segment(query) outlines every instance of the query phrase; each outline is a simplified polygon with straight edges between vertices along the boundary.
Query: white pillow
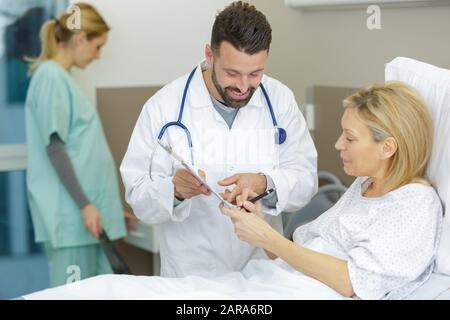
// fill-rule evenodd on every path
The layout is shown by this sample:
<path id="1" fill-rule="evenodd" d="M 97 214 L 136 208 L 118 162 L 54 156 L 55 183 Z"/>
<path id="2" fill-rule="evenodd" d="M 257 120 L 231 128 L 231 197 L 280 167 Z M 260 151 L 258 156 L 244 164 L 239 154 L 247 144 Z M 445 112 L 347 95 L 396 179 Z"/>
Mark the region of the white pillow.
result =
<path id="1" fill-rule="evenodd" d="M 401 57 L 397 57 L 385 66 L 385 79 L 401 81 L 413 87 L 419 92 L 429 108 L 434 125 L 433 146 L 431 158 L 427 170 L 427 176 L 436 188 L 444 206 L 444 213 L 446 205 L 450 205 L 450 70 L 439 68 L 435 66 L 411 59 Z M 443 227 L 436 259 L 436 265 L 435 272 L 450 275 L 450 214 L 445 214 Z"/>

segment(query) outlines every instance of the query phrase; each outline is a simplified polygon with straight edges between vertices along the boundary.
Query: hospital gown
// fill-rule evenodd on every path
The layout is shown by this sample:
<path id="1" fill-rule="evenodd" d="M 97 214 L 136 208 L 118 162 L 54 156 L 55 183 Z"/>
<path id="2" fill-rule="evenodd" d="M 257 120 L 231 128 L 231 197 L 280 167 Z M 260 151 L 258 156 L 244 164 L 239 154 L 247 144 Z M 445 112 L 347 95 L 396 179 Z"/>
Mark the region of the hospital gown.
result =
<path id="1" fill-rule="evenodd" d="M 419 184 L 409 184 L 395 190 L 379 198 L 367 198 L 361 195 L 371 180 L 367 178 L 359 177 L 336 204 L 314 221 L 298 228 L 294 234 L 294 241 L 311 249 L 347 260 L 350 278 L 357 298 L 368 299 L 399 299 L 404 298 L 426 281 L 432 272 L 442 217 L 442 210 L 439 198 L 433 188 Z M 68 285 L 42 291 L 25 296 L 26 299 L 207 299 L 345 299 L 339 293 L 322 283 L 295 270 L 281 259 L 271 260 L 251 260 L 241 272 L 235 272 L 212 278 L 205 278 L 193 276 L 182 278 L 171 278 L 136 276 L 102 275 Z"/>
<path id="2" fill-rule="evenodd" d="M 416 183 L 408 184 L 377 198 L 369 198 L 362 196 L 370 183 L 370 178 L 359 177 L 336 204 L 332 208 L 312 222 L 297 229 L 294 234 L 294 241 L 298 243 L 305 243 L 317 237 L 328 243 L 343 254 L 339 257 L 348 261 L 348 270 L 353 289 L 357 296 L 364 299 L 399 299 L 404 298 L 426 281 L 432 273 L 442 222 L 442 209 L 439 197 L 432 187 Z"/>

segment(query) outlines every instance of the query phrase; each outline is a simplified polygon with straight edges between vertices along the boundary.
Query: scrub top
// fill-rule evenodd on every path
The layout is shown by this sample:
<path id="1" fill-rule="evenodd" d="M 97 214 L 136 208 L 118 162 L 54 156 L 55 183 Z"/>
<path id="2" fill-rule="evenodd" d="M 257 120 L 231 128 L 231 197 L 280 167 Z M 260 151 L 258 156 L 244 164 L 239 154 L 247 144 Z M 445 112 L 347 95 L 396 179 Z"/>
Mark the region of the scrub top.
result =
<path id="1" fill-rule="evenodd" d="M 67 191 L 57 175 L 46 152 L 51 134 L 56 132 L 65 144 L 65 148 L 81 186 L 90 202 L 100 211 L 102 226 L 111 239 L 123 238 L 126 234 L 122 205 L 120 200 L 116 170 L 112 156 L 102 129 L 100 119 L 94 106 L 81 91 L 64 68 L 54 61 L 46 61 L 41 64 L 35 72 L 31 80 L 26 99 L 26 118 L 28 159 L 27 180 L 28 199 L 37 242 L 49 242 L 55 248 L 94 244 L 98 242 L 85 228 L 80 210 Z"/>

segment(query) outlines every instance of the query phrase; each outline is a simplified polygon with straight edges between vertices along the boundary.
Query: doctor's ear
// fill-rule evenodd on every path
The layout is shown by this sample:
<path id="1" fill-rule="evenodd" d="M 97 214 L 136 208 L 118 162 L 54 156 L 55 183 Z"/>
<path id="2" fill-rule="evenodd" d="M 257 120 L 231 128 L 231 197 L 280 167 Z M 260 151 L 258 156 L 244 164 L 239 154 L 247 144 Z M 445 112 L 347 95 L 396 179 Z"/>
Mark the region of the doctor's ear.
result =
<path id="1" fill-rule="evenodd" d="M 214 57 L 213 50 L 209 44 L 208 43 L 205 47 L 205 55 L 206 61 L 210 67 L 211 66 L 213 65 L 213 59 Z"/>
<path id="2" fill-rule="evenodd" d="M 398 145 L 394 137 L 387 137 L 382 143 L 382 151 L 381 158 L 384 160 L 389 158 L 393 156 L 397 150 L 398 149 Z"/>

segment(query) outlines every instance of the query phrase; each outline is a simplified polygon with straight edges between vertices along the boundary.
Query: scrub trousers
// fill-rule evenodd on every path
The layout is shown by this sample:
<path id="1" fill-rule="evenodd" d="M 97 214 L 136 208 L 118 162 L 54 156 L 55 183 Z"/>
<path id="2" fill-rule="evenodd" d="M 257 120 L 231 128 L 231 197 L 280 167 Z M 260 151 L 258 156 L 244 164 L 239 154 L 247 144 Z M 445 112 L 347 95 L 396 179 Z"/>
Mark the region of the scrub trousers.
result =
<path id="1" fill-rule="evenodd" d="M 81 280 L 98 275 L 105 274 L 112 274 L 113 271 L 101 245 L 99 244 L 72 247 L 58 248 L 53 248 L 49 243 L 45 243 L 45 248 L 48 259 L 50 287 L 54 287 Z"/>

